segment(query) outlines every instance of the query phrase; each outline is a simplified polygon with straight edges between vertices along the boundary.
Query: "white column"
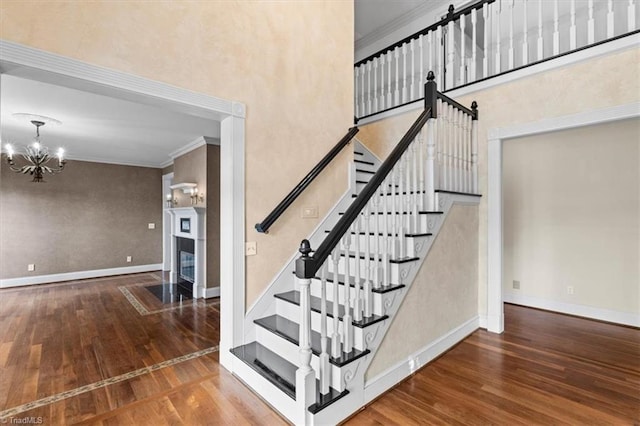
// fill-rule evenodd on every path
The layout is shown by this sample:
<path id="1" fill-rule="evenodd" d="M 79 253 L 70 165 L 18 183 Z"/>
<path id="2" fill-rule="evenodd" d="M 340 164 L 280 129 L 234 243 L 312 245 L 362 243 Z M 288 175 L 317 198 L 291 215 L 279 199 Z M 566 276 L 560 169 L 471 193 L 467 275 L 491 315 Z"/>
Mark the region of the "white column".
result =
<path id="1" fill-rule="evenodd" d="M 300 366 L 296 372 L 296 400 L 299 412 L 306 413 L 308 407 L 315 403 L 316 394 L 315 389 L 315 374 L 310 364 L 312 355 L 310 339 L 311 327 L 310 294 L 309 290 L 311 279 L 298 278 L 300 293 L 300 312 L 301 314 L 299 332 L 299 350 Z"/>
<path id="2" fill-rule="evenodd" d="M 634 0 L 628 0 L 627 13 L 627 31 L 630 32 L 635 30 L 636 28 L 636 16 Z"/>

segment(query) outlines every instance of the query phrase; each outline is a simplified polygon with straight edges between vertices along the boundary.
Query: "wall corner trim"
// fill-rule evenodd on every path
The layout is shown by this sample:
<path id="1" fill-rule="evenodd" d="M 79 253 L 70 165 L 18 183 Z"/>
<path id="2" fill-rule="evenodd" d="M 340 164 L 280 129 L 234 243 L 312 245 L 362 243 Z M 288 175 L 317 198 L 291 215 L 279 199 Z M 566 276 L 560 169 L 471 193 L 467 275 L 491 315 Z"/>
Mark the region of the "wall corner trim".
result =
<path id="1" fill-rule="evenodd" d="M 364 398 L 364 404 L 367 404 L 389 389 L 408 377 L 470 335 L 480 327 L 480 315 L 475 315 L 470 319 L 434 340 L 404 360 L 391 367 L 365 383 Z"/>
<path id="2" fill-rule="evenodd" d="M 162 263 L 153 264 L 114 268 L 73 272 L 35 276 L 4 279 L 0 279 L 0 288 L 5 288 L 45 284 L 76 280 L 104 277 L 127 274 L 141 273 L 145 272 L 158 271 L 162 270 Z"/>

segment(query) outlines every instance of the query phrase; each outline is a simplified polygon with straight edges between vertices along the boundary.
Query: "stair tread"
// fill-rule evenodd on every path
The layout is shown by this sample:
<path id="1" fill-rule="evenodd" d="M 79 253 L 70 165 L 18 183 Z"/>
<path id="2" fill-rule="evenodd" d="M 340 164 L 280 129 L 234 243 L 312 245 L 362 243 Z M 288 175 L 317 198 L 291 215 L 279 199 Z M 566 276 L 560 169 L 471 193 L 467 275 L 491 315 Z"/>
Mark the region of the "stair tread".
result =
<path id="1" fill-rule="evenodd" d="M 417 237 L 432 236 L 432 233 L 408 233 L 404 235 L 407 237 Z M 372 236 L 376 235 L 380 236 L 384 236 L 384 233 L 380 232 L 377 233 L 373 232 L 369 232 L 368 235 Z M 367 235 L 367 233 L 365 232 L 359 232 L 359 235 Z M 387 233 L 387 236 L 393 236 L 396 234 L 391 233 Z M 325 230 L 325 233 L 330 233 L 330 230 Z M 355 235 L 356 233 L 351 231 L 351 235 Z"/>
<path id="2" fill-rule="evenodd" d="M 403 257 L 401 258 L 395 258 L 389 259 L 390 264 L 391 263 L 405 263 L 417 260 L 420 258 L 416 257 Z M 356 256 L 355 252 L 349 252 L 349 257 L 352 258 L 356 258 Z M 375 261 L 375 257 L 374 256 L 370 256 L 368 260 Z M 361 255 L 357 257 L 361 258 L 359 259 L 365 259 L 365 255 Z M 344 257 L 345 256 L 344 252 L 342 252 L 339 256 Z M 379 261 L 382 261 L 382 257 L 380 257 Z"/>
<path id="3" fill-rule="evenodd" d="M 260 344 L 256 342 L 252 342 L 247 344 L 231 349 L 232 353 L 260 374 L 290 397 L 295 400 L 295 374 L 298 367 Z"/>
<path id="4" fill-rule="evenodd" d="M 418 211 L 418 214 L 443 214 L 443 211 Z M 405 212 L 399 213 L 401 212 L 397 212 L 394 214 L 408 214 L 412 216 L 413 212 Z M 383 215 L 386 214 L 382 211 L 378 211 L 377 214 L 379 215 Z M 337 214 L 341 215 L 344 215 L 344 212 L 340 212 Z M 371 212 L 368 214 L 372 215 L 376 214 L 375 212 Z M 388 210 L 387 215 L 391 214 L 393 213 L 389 211 Z"/>
<path id="5" fill-rule="evenodd" d="M 372 162 L 367 161 L 363 160 L 354 159 L 354 162 L 358 163 L 363 164 L 374 166 L 375 164 Z"/>
<path id="6" fill-rule="evenodd" d="M 296 290 L 292 290 L 287 292 L 276 294 L 275 297 L 296 305 L 300 305 L 300 293 Z M 371 317 L 365 318 L 360 322 L 352 321 L 353 325 L 362 328 L 383 320 L 388 318 L 387 314 L 382 316 L 373 315 Z M 310 300 L 311 310 L 320 313 L 321 311 L 321 299 L 311 295 Z M 327 317 L 333 318 L 333 302 L 328 300 L 326 302 Z M 343 317 L 345 313 L 344 305 L 340 304 L 338 306 L 338 313 L 339 319 Z M 353 309 L 349 306 L 349 313 L 353 314 Z"/>
<path id="7" fill-rule="evenodd" d="M 440 189 L 436 189 L 435 192 L 438 193 L 442 193 L 453 194 L 471 196 L 478 197 L 482 197 L 482 194 L 472 193 L 463 192 L 453 191 L 444 190 Z"/>
<path id="8" fill-rule="evenodd" d="M 375 172 L 373 171 L 358 169 L 356 169 L 356 172 L 364 173 L 369 174 L 375 174 Z"/>
<path id="9" fill-rule="evenodd" d="M 254 320 L 254 323 L 276 334 L 295 345 L 299 345 L 299 324 L 277 314 Z M 370 350 L 361 351 L 354 348 L 351 352 L 345 353 L 341 351 L 342 355 L 338 358 L 330 357 L 330 363 L 340 367 L 345 365 L 370 353 Z M 312 353 L 318 357 L 321 353 L 321 333 L 311 330 L 311 345 Z M 327 348 L 331 348 L 331 337 L 328 338 Z"/>
<path id="10" fill-rule="evenodd" d="M 354 151 L 354 154 L 364 156 L 364 153 L 358 151 Z"/>
<path id="11" fill-rule="evenodd" d="M 480 194 L 463 192 L 443 190 L 433 190 L 437 193 L 452 194 L 469 196 L 478 197 L 482 197 L 482 195 Z M 407 191 L 397 192 L 397 195 L 416 194 L 423 194 L 427 191 L 411 191 Z M 382 194 L 384 196 L 391 196 L 395 194 L 391 192 L 387 192 Z M 355 171 L 361 171 L 367 173 L 373 173 L 368 171 L 360 170 Z M 354 194 L 352 194 L 352 198 L 356 198 Z M 399 185 L 394 185 L 397 187 Z"/>

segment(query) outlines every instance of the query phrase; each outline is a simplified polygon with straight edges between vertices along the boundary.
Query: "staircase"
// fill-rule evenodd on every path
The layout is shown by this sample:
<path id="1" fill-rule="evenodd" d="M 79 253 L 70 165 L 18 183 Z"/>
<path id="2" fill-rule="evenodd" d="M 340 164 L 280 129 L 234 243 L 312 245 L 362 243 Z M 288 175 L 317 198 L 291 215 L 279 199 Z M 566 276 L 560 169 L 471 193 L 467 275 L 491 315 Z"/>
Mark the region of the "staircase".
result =
<path id="1" fill-rule="evenodd" d="M 454 203 L 478 204 L 477 175 L 476 109 L 469 110 L 436 91 L 434 79 L 431 72 L 424 90 L 427 94 L 424 111 L 383 163 L 356 140 L 354 146 L 350 189 L 309 239 L 302 241 L 297 258 L 292 258 L 246 318 L 252 325 L 244 339 L 247 343 L 232 349 L 232 353 L 240 362 L 234 362 L 234 372 L 286 418 L 295 424 L 337 424 L 365 405 L 365 372 L 429 251 Z"/>

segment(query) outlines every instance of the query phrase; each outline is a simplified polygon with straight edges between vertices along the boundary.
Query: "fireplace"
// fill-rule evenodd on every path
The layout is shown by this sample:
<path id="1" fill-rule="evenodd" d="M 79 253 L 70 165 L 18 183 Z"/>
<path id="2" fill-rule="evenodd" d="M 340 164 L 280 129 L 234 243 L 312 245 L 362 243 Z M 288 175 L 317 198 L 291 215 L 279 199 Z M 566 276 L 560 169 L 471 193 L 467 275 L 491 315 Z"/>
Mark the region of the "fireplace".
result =
<path id="1" fill-rule="evenodd" d="M 186 282 L 193 284 L 195 281 L 195 247 L 194 240 L 180 237 L 176 237 L 177 260 L 178 264 L 177 266 L 178 276 L 178 284 L 182 284 Z"/>
<path id="2" fill-rule="evenodd" d="M 168 208 L 167 210 L 172 217 L 171 226 L 171 267 L 170 280 L 179 286 L 191 289 L 194 298 L 206 297 L 206 246 L 205 209 L 198 207 Z"/>

